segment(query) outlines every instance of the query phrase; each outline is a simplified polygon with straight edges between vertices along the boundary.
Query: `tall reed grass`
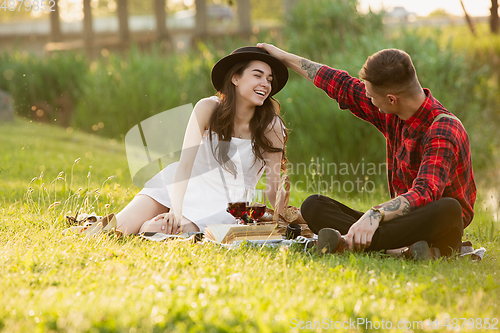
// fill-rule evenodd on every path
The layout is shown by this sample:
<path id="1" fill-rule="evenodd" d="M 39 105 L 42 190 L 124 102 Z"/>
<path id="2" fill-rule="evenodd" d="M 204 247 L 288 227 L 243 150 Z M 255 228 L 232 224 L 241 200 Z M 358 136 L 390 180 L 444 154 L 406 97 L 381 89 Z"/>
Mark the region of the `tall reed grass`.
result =
<path id="1" fill-rule="evenodd" d="M 103 181 L 99 187 L 95 187 L 95 181 L 91 180 L 92 176 L 91 167 L 87 174 L 86 186 L 80 186 L 76 189 L 76 183 L 82 184 L 81 176 L 74 173 L 74 169 L 81 159 L 79 158 L 74 161 L 69 174 L 62 171 L 52 181 L 47 180 L 43 172 L 38 176 L 33 178 L 27 186 L 27 190 L 22 201 L 27 207 L 30 213 L 47 215 L 55 226 L 67 225 L 66 216 L 76 217 L 81 214 L 95 212 L 106 215 L 111 211 L 117 209 L 111 194 L 111 189 L 108 183 L 115 177 L 111 175 Z"/>

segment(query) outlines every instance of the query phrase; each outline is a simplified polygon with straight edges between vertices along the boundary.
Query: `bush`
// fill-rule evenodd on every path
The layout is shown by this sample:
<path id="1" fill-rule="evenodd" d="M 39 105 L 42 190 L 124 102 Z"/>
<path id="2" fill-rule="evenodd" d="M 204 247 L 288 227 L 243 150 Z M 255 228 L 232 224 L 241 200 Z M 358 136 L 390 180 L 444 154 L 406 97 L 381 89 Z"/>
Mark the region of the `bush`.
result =
<path id="1" fill-rule="evenodd" d="M 0 58 L 0 70 L 6 80 L 0 87 L 9 91 L 13 95 L 15 112 L 20 116 L 27 118 L 38 118 L 50 122 L 58 121 L 64 125 L 68 125 L 71 118 L 76 100 L 81 99 L 82 80 L 88 68 L 86 59 L 79 54 L 67 53 L 54 53 L 50 56 L 41 57 L 18 53 L 11 55 L 4 53 Z"/>
<path id="2" fill-rule="evenodd" d="M 113 54 L 90 63 L 82 56 L 71 54 L 57 54 L 41 58 L 17 54 L 13 56 L 5 54 L 0 57 L 0 71 L 11 80 L 0 82 L 0 88 L 4 87 L 14 95 L 17 114 L 24 116 L 32 115 L 31 108 L 36 101 L 45 101 L 57 109 L 57 98 L 68 95 L 77 105 L 71 126 L 115 138 L 123 137 L 135 124 L 160 112 L 189 103 L 195 104 L 199 99 L 215 93 L 210 81 L 210 69 L 218 59 L 238 47 L 261 41 L 271 42 L 284 49 L 313 60 L 346 70 L 353 76 L 357 75 L 367 56 L 381 49 L 395 47 L 405 50 L 412 56 L 422 85 L 431 89 L 432 93 L 449 110 L 461 118 L 470 135 L 475 170 L 480 172 L 487 169 L 498 143 L 495 131 L 500 123 L 497 113 L 500 105 L 498 81 L 492 80 L 492 64 L 486 60 L 482 51 L 457 52 L 458 47 L 456 41 L 443 42 L 442 35 L 432 34 L 424 35 L 418 31 L 400 30 L 396 36 L 388 37 L 383 32 L 381 17 L 371 13 L 364 15 L 356 12 L 357 0 L 298 0 L 285 27 L 283 36 L 263 35 L 248 41 L 226 38 L 215 43 L 201 42 L 190 53 L 165 55 L 156 48 L 146 54 L 134 48 L 124 56 Z M 339 111 L 337 104 L 303 78 L 291 72 L 289 84 L 276 96 L 281 103 L 285 121 L 292 130 L 288 147 L 289 159 L 292 164 L 336 164 L 337 170 L 327 173 L 314 167 L 293 171 L 295 177 L 314 176 L 320 172 L 327 181 L 331 175 L 336 179 L 369 179 L 385 184 L 385 172 L 378 167 L 385 162 L 385 140 L 377 130 L 354 117 L 347 111 Z M 366 170 L 370 163 L 376 164 L 376 175 Z M 341 172 L 341 163 L 349 164 L 348 174 Z M 476 43 L 477 47 L 485 48 L 484 43 Z M 286 41 L 277 44 L 277 39 Z"/>
<path id="3" fill-rule="evenodd" d="M 291 12 L 290 19 L 286 26 L 284 39 L 288 41 L 288 48 L 291 52 L 300 54 L 305 57 L 320 62 L 324 61 L 329 58 L 332 53 L 339 53 L 350 56 L 355 48 L 361 47 L 365 44 L 366 40 L 378 35 L 382 32 L 382 16 L 371 12 L 365 15 L 357 11 L 359 0 L 298 0 Z"/>
<path id="4" fill-rule="evenodd" d="M 91 63 L 90 68 L 84 80 L 84 88 L 82 98 L 79 102 L 76 115 L 73 122 L 74 126 L 85 131 L 98 130 L 98 134 L 102 134 L 109 137 L 124 137 L 128 130 L 143 120 L 169 109 L 190 103 L 194 104 L 202 98 L 216 94 L 212 86 L 210 76 L 212 66 L 220 57 L 231 51 L 219 50 L 213 45 L 200 43 L 195 50 L 184 54 L 165 56 L 157 47 L 148 53 L 144 53 L 133 47 L 125 57 L 114 54 Z M 100 121 L 106 127 L 96 126 Z"/>
<path id="5" fill-rule="evenodd" d="M 190 103 L 195 103 L 199 97 L 214 94 L 210 90 L 209 75 L 213 57 L 209 54 L 196 57 L 190 56 L 174 56 L 166 57 L 155 49 L 149 54 L 142 54 L 136 49 L 132 49 L 126 57 L 111 54 L 108 58 L 101 59 L 92 63 L 85 79 L 83 97 L 79 102 L 73 123 L 75 127 L 88 131 L 97 129 L 96 124 L 101 123 L 106 127 L 99 132 L 110 137 L 123 137 L 129 129 L 146 118 L 171 108 Z"/>

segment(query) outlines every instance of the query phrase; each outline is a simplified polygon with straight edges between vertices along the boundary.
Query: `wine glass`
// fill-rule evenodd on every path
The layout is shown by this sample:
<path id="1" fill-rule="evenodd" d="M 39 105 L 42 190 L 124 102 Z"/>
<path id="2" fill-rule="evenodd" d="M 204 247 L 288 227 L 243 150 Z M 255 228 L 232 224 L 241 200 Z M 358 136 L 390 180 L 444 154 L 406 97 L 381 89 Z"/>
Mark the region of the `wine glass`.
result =
<path id="1" fill-rule="evenodd" d="M 263 216 L 265 212 L 266 208 L 266 206 L 265 193 L 263 189 L 256 189 L 251 191 L 250 190 L 250 195 L 248 196 L 252 198 L 249 200 L 249 204 L 247 208 L 247 212 L 249 212 L 249 213 L 254 220 L 257 220 Z"/>
<path id="2" fill-rule="evenodd" d="M 248 198 L 249 193 L 247 189 L 242 187 L 238 187 L 234 188 L 229 188 L 228 192 L 229 198 L 228 208 L 227 210 L 230 214 L 236 218 L 241 218 L 247 210 Z"/>

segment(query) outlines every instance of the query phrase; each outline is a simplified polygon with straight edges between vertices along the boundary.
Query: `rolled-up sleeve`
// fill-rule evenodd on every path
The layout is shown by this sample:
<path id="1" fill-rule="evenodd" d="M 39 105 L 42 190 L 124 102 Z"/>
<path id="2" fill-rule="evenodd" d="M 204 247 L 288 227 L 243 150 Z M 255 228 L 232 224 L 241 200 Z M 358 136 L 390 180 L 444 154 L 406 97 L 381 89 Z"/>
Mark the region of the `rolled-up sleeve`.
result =
<path id="1" fill-rule="evenodd" d="M 341 109 L 348 109 L 356 116 L 366 121 L 371 123 L 381 131 L 385 136 L 386 128 L 386 120 L 385 115 L 380 112 L 378 108 L 371 103 L 371 99 L 366 96 L 365 84 L 357 78 L 350 76 L 346 71 L 334 69 L 324 65 L 318 70 L 314 80 L 315 86 L 325 91 L 328 96 L 337 101 Z"/>

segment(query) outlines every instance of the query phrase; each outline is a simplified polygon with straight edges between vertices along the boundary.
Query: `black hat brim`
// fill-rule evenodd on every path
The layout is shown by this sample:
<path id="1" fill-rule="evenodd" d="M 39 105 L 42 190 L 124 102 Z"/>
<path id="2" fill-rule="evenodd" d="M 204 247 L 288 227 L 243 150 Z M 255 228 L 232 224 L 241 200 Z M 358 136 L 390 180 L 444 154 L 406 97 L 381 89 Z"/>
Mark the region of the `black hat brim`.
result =
<path id="1" fill-rule="evenodd" d="M 213 86 L 217 91 L 221 91 L 224 81 L 225 76 L 231 67 L 240 62 L 259 60 L 268 64 L 273 72 L 273 79 L 276 83 L 271 91 L 270 96 L 274 95 L 284 87 L 288 79 L 289 75 L 287 68 L 282 62 L 268 53 L 263 49 L 256 47 L 244 47 L 236 50 L 229 55 L 219 60 L 212 69 L 211 77 Z"/>

